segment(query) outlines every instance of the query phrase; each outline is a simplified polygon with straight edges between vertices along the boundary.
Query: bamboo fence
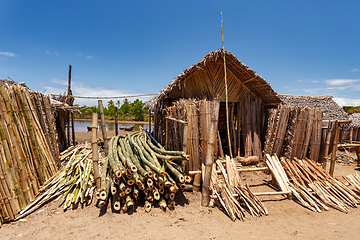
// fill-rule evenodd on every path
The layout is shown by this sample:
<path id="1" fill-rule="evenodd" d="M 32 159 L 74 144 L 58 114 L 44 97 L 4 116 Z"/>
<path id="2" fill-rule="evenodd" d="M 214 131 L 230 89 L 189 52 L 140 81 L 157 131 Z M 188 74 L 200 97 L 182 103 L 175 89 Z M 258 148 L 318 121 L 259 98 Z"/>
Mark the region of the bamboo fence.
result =
<path id="1" fill-rule="evenodd" d="M 43 184 L 57 172 L 59 163 L 59 150 L 56 132 L 54 128 L 55 123 L 49 97 L 39 93 L 31 92 L 24 86 L 15 84 L 11 86 L 0 86 L 0 173 L 1 185 L 0 195 L 1 217 L 3 222 L 14 220 L 17 216 L 18 212 L 22 210 L 32 201 L 39 192 L 40 186 Z"/>

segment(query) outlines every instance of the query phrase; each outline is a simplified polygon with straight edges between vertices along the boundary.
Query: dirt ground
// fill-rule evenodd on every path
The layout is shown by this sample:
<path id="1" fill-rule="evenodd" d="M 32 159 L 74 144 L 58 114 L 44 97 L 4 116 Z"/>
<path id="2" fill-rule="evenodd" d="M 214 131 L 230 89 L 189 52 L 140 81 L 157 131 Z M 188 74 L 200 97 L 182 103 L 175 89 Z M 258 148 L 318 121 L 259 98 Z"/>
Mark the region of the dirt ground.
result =
<path id="1" fill-rule="evenodd" d="M 360 209 L 351 209 L 347 215 L 332 208 L 328 212 L 315 213 L 282 196 L 264 196 L 260 197 L 268 211 L 270 215 L 261 217 L 251 217 L 248 213 L 245 222 L 237 221 L 233 222 L 218 208 L 208 208 L 200 206 L 201 194 L 196 192 L 179 192 L 176 197 L 176 205 L 174 210 L 163 211 L 157 207 L 152 209 L 150 213 L 145 213 L 141 203 L 131 212 L 125 214 L 113 213 L 109 205 L 106 212 L 102 212 L 93 204 L 88 207 L 80 208 L 63 212 L 54 201 L 44 206 L 34 213 L 22 220 L 5 224 L 0 229 L 0 239 L 318 239 L 357 239 L 360 235 Z M 274 191 L 266 184 L 270 182 L 271 176 L 257 172 L 242 175 L 243 180 L 248 182 L 253 192 L 268 191 Z M 335 169 L 335 176 L 341 176 L 359 171 L 358 166 L 345 166 L 338 163 Z M 87 136 L 84 132 L 82 141 L 86 140 Z M 81 135 L 77 135 L 79 142 Z"/>

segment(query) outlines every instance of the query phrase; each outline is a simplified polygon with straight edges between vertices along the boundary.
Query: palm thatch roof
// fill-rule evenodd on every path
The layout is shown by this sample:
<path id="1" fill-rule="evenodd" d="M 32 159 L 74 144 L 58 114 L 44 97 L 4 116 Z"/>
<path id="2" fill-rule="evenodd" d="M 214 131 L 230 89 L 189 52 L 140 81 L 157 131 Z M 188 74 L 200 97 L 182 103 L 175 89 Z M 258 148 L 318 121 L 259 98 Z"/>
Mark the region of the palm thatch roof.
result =
<path id="1" fill-rule="evenodd" d="M 360 113 L 354 113 L 349 116 L 349 120 L 352 120 L 352 122 L 349 126 L 349 127 L 356 128 L 360 128 Z"/>
<path id="2" fill-rule="evenodd" d="M 223 54 L 224 52 L 221 48 L 216 51 L 208 53 L 205 57 L 195 64 L 186 69 L 172 81 L 154 97 L 146 103 L 144 107 L 153 110 L 160 107 L 164 99 L 169 99 L 176 100 L 180 98 L 204 98 L 211 99 L 219 94 L 221 101 L 225 101 L 224 66 Z M 261 97 L 264 104 L 276 105 L 282 102 L 267 81 L 266 81 L 254 71 L 240 61 L 229 51 L 225 51 L 227 80 L 229 101 L 238 102 L 241 95 L 250 94 Z"/>
<path id="3" fill-rule="evenodd" d="M 6 85 L 10 86 L 15 84 L 19 84 L 23 86 L 27 87 L 25 83 L 24 82 L 18 83 L 13 80 L 4 79 L 0 79 L 0 85 L 4 86 L 8 86 Z"/>
<path id="4" fill-rule="evenodd" d="M 348 114 L 334 101 L 332 96 L 315 96 L 295 95 L 291 95 L 279 94 L 280 99 L 288 106 L 297 107 L 301 107 L 314 108 L 323 111 L 323 120 L 348 120 Z"/>

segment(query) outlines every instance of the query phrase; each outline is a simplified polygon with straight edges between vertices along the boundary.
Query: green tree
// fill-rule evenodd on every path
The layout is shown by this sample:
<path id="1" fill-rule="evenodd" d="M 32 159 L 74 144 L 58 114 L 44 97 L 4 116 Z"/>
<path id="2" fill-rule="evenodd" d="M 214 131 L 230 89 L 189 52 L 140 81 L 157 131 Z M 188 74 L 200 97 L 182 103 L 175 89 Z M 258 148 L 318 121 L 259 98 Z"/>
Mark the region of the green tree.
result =
<path id="1" fill-rule="evenodd" d="M 145 112 L 143 108 L 144 104 L 143 102 L 138 99 L 136 99 L 131 105 L 131 107 L 129 111 L 129 113 L 133 115 L 134 120 L 141 121 L 145 120 L 144 119 L 144 112 Z"/>
<path id="2" fill-rule="evenodd" d="M 111 100 L 108 101 L 108 106 L 106 110 L 106 115 L 109 116 L 114 116 L 115 114 L 115 106 L 113 101 Z M 104 110 L 105 112 L 105 109 Z"/>
<path id="3" fill-rule="evenodd" d="M 127 98 L 125 98 L 122 105 L 121 106 L 119 110 L 120 113 L 123 114 L 129 113 L 131 107 L 130 103 Z"/>

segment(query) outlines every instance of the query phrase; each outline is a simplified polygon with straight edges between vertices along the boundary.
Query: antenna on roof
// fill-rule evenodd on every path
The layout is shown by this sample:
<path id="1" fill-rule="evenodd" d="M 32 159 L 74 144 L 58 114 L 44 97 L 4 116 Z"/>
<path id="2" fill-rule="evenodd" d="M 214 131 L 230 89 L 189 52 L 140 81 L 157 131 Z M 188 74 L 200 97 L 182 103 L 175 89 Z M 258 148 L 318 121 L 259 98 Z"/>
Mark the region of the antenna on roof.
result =
<path id="1" fill-rule="evenodd" d="M 231 142 L 229 125 L 229 121 L 228 104 L 228 94 L 227 79 L 226 70 L 225 49 L 224 44 L 223 25 L 223 21 L 222 12 L 220 9 L 221 19 L 221 25 L 222 43 L 223 50 L 224 68 L 224 78 L 225 84 L 226 110 L 226 122 L 227 128 L 228 144 L 230 156 L 232 159 L 233 157 L 231 145 Z"/>

